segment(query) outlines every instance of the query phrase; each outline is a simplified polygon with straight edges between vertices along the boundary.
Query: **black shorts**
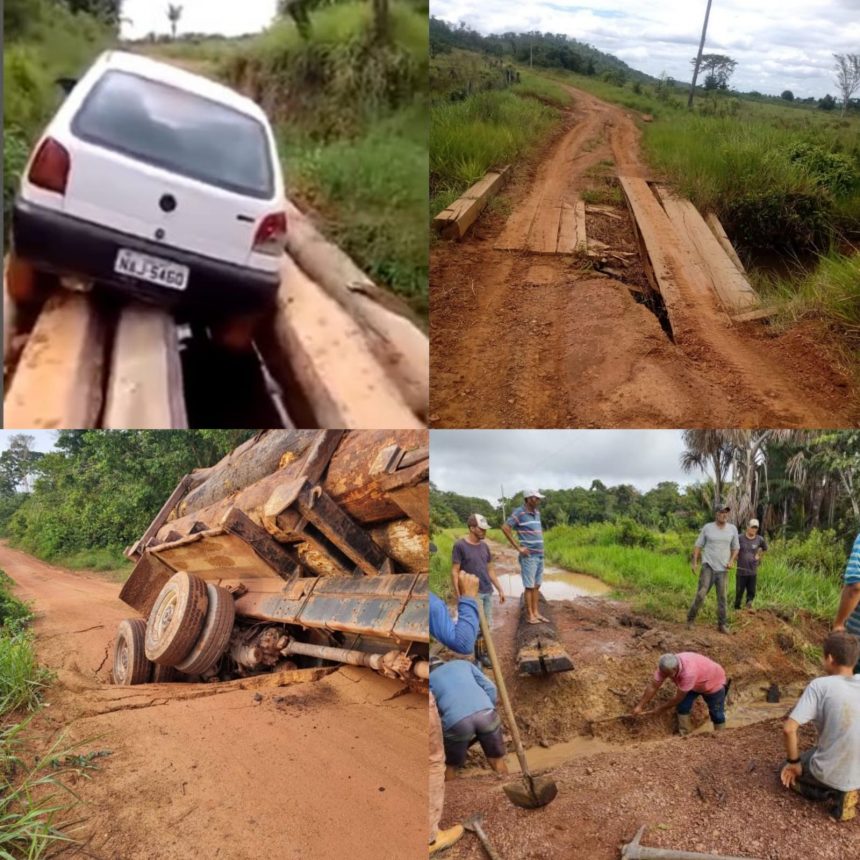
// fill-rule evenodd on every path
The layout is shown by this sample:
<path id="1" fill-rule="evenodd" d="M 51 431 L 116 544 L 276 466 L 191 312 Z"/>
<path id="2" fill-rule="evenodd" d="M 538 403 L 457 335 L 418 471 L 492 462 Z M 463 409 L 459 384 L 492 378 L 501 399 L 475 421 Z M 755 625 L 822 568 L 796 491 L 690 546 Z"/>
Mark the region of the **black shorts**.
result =
<path id="1" fill-rule="evenodd" d="M 469 746 L 477 740 L 480 744 L 485 755 L 489 758 L 503 758 L 506 752 L 499 715 L 495 709 L 486 709 L 472 714 L 456 723 L 443 734 L 446 759 L 446 764 L 453 767 L 461 767 L 465 762 Z"/>

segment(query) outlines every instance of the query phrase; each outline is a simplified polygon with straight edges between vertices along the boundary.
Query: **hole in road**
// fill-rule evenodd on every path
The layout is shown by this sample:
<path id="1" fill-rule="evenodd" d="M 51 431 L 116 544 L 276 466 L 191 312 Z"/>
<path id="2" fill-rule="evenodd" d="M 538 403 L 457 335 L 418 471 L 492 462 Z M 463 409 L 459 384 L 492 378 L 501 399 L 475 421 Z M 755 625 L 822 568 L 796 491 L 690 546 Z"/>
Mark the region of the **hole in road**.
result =
<path id="1" fill-rule="evenodd" d="M 675 341 L 674 336 L 668 314 L 661 295 L 649 287 L 645 292 L 630 290 L 632 296 L 637 303 L 641 304 L 654 314 L 667 337 L 674 343 Z"/>

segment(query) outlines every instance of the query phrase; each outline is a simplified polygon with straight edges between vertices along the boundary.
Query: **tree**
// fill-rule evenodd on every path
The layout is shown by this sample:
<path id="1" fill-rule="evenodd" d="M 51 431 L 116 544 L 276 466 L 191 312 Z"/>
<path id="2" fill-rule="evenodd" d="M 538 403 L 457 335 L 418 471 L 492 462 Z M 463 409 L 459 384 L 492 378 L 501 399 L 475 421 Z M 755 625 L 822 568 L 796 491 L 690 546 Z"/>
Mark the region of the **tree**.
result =
<path id="1" fill-rule="evenodd" d="M 836 82 L 842 97 L 842 106 L 841 115 L 844 116 L 851 98 L 860 85 L 860 54 L 833 54 L 836 61 Z"/>
<path id="2" fill-rule="evenodd" d="M 728 82 L 737 65 L 737 61 L 726 55 L 714 54 L 701 54 L 700 69 L 705 75 L 705 89 L 719 89 L 724 90 L 728 89 Z M 692 58 L 691 62 L 695 68 L 696 58 Z"/>
<path id="3" fill-rule="evenodd" d="M 32 479 L 36 470 L 36 465 L 42 454 L 33 450 L 34 437 L 23 433 L 10 436 L 8 448 L 0 454 L 0 481 L 3 491 L 24 492 L 29 492 Z"/>
<path id="4" fill-rule="evenodd" d="M 790 101 L 794 101 L 794 95 L 792 91 L 788 90 L 784 90 L 780 96 L 783 100 Z"/>
<path id="5" fill-rule="evenodd" d="M 175 41 L 176 37 L 178 23 L 182 15 L 183 7 L 178 5 L 169 4 L 166 13 L 171 25 L 172 37 Z"/>
<path id="6" fill-rule="evenodd" d="M 826 94 L 818 103 L 818 108 L 822 110 L 829 111 L 833 110 L 836 105 L 836 101 L 830 94 Z"/>
<path id="7" fill-rule="evenodd" d="M 706 472 L 710 470 L 714 485 L 714 493 L 713 504 L 715 505 L 722 500 L 724 484 L 732 461 L 733 448 L 727 437 L 727 431 L 715 430 L 687 430 L 682 433 L 686 449 L 681 455 L 680 464 L 683 471 L 688 473 L 698 469 Z"/>

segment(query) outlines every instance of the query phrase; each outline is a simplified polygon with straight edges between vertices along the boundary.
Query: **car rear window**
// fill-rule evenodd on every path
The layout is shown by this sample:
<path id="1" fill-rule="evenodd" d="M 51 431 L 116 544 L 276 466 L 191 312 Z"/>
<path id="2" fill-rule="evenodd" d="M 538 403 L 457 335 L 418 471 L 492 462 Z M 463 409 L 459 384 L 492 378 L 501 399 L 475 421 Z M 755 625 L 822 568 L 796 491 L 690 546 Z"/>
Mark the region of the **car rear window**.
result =
<path id="1" fill-rule="evenodd" d="M 73 120 L 72 130 L 81 139 L 218 187 L 259 198 L 270 198 L 274 192 L 273 172 L 265 129 L 259 121 L 232 108 L 181 89 L 129 73 L 113 70 L 105 73 L 89 94 Z"/>

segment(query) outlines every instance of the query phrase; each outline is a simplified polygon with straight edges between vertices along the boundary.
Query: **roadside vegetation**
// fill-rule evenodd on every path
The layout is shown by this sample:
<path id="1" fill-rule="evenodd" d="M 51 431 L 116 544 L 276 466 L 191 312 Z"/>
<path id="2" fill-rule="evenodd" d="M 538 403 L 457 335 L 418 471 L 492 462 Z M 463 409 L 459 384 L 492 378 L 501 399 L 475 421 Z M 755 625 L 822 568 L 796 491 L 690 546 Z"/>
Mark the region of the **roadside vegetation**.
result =
<path id="1" fill-rule="evenodd" d="M 146 528 L 183 476 L 197 468 L 211 465 L 254 433 L 247 430 L 133 431 L 58 431 L 56 449 L 44 455 L 32 449 L 33 438 L 20 433 L 11 436 L 9 448 L 0 455 L 0 534 L 14 546 L 51 563 L 70 568 L 113 572 L 119 579 L 127 576 L 132 567 L 122 553 Z"/>
<path id="2" fill-rule="evenodd" d="M 42 693 L 52 679 L 50 673 L 37 664 L 32 636 L 26 627 L 32 617 L 29 608 L 12 595 L 10 579 L 0 570 L 0 857 L 38 860 L 60 844 L 72 841 L 63 831 L 65 817 L 74 802 L 73 796 L 61 778 L 77 770 L 65 760 L 66 753 L 60 739 L 45 752 L 35 753 L 26 739 L 26 730 L 41 705 Z"/>
<path id="3" fill-rule="evenodd" d="M 547 563 L 600 578 L 637 609 L 667 620 L 681 621 L 694 596 L 697 582 L 689 566 L 697 531 L 711 519 L 715 497 L 728 500 L 740 531 L 751 516 L 761 519 L 769 545 L 760 573 L 756 608 L 767 608 L 789 618 L 802 611 L 821 619 L 832 618 L 838 603 L 842 574 L 852 543 L 860 528 L 860 431 L 714 431 L 685 431 L 686 448 L 681 465 L 688 469 L 704 467 L 713 478 L 684 486 L 665 481 L 644 493 L 629 485 L 607 487 L 597 479 L 588 487 L 546 491 L 541 508 Z M 467 534 L 465 523 L 470 513 L 482 513 L 494 527 L 502 524 L 502 506 L 431 486 L 431 530 L 438 551 L 431 560 L 431 587 L 441 595 L 450 598 L 450 557 L 454 540 Z M 520 495 L 503 500 L 507 513 L 523 501 Z M 488 531 L 488 538 L 506 544 L 500 529 Z M 715 617 L 715 605 L 705 605 L 706 617 Z M 734 575 L 730 576 L 730 596 L 734 588 Z"/>

